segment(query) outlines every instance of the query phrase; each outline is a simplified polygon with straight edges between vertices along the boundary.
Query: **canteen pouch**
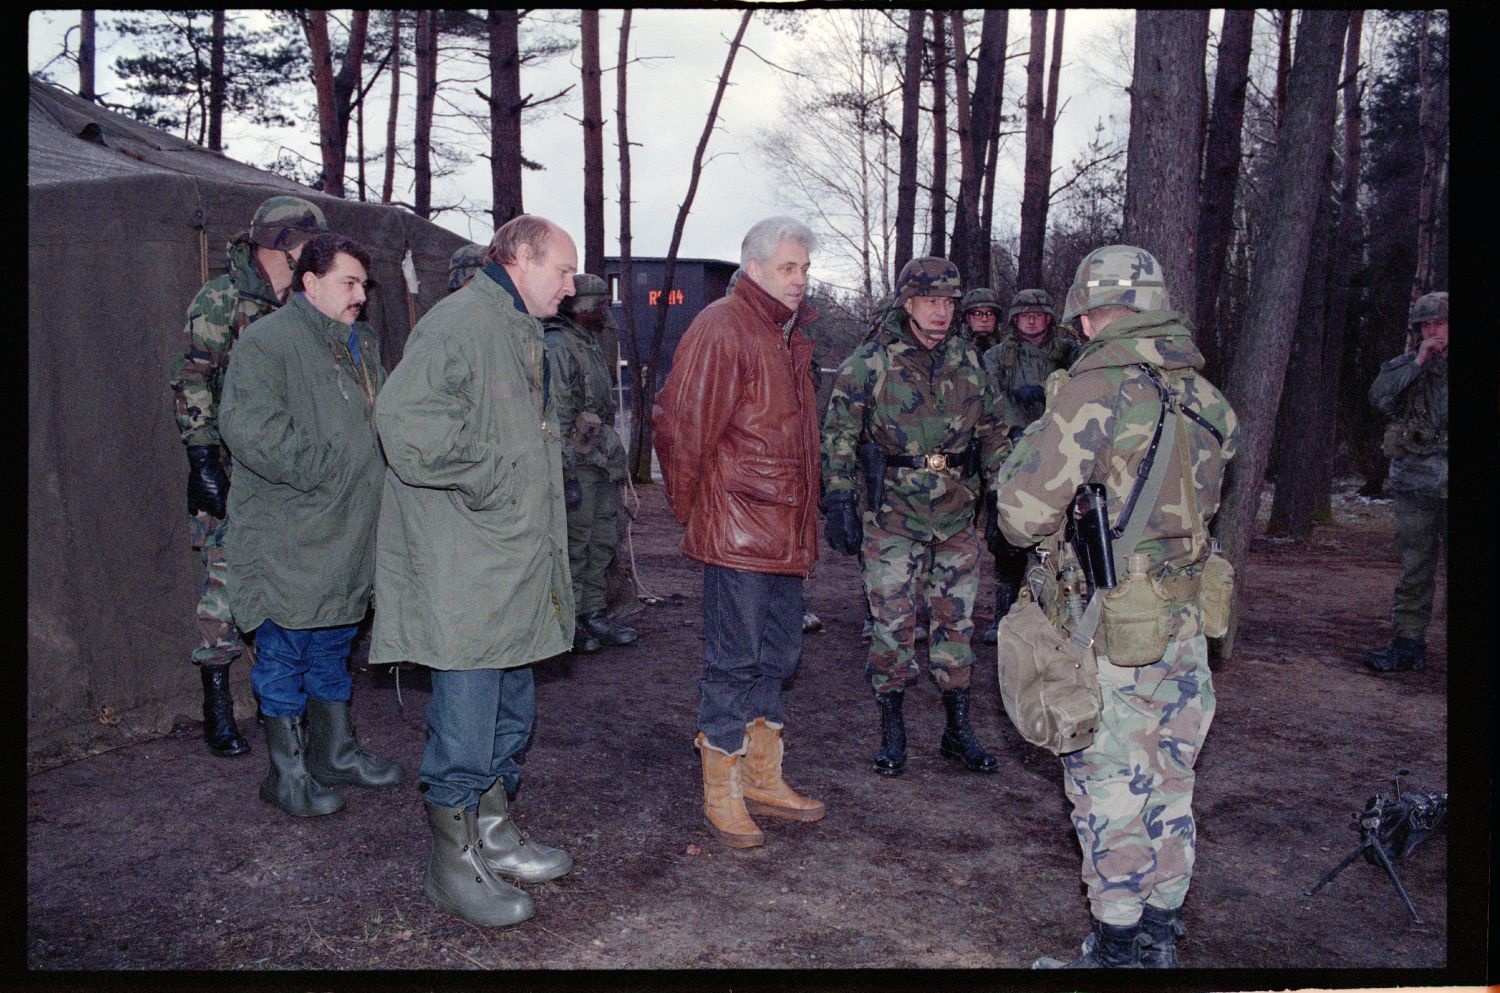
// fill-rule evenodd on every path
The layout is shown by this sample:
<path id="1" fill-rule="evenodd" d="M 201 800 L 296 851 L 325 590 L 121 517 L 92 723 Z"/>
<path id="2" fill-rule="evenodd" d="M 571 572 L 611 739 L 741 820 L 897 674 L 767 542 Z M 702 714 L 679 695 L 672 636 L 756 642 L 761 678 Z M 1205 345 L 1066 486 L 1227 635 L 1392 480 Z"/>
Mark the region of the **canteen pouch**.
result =
<path id="1" fill-rule="evenodd" d="M 1209 638 L 1221 638 L 1227 633 L 1234 586 L 1234 570 L 1232 564 L 1216 552 L 1206 560 L 1200 582 L 1199 602 L 1201 609 L 1204 634 Z"/>
<path id="2" fill-rule="evenodd" d="M 1148 575 L 1131 575 L 1112 589 L 1098 591 L 1096 595 L 1102 596 L 1101 622 L 1102 640 L 1100 650 L 1112 664 L 1128 667 L 1139 667 L 1160 661 L 1167 649 L 1171 628 L 1170 608 L 1172 601 L 1155 578 Z"/>
<path id="3" fill-rule="evenodd" d="M 1025 740 L 1061 756 L 1091 745 L 1099 725 L 1102 703 L 1093 653 L 1061 635 L 1036 603 L 1023 593 L 999 624 L 998 651 L 999 692 L 1008 717 Z"/>

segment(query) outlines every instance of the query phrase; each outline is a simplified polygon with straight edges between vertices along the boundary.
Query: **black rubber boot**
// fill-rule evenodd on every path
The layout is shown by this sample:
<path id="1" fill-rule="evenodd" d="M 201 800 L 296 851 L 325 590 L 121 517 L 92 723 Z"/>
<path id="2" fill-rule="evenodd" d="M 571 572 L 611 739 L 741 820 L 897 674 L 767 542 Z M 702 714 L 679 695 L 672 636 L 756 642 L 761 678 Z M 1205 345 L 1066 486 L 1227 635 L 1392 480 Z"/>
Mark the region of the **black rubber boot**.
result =
<path id="1" fill-rule="evenodd" d="M 1033 961 L 1032 969 L 1083 968 L 1142 968 L 1141 955 L 1141 923 L 1128 926 L 1110 925 L 1091 918 L 1091 930 L 1083 942 L 1081 956 L 1071 961 L 1065 961 L 1045 956 Z"/>
<path id="2" fill-rule="evenodd" d="M 1144 909 L 1141 923 L 1142 945 L 1140 955 L 1140 963 L 1143 968 L 1178 968 L 1180 964 L 1175 939 L 1186 935 L 1186 928 L 1180 921 L 1181 911 L 1179 907 L 1169 910 L 1154 907 L 1148 904 Z"/>
<path id="3" fill-rule="evenodd" d="M 294 816 L 305 817 L 326 815 L 342 810 L 346 803 L 339 794 L 320 785 L 309 773 L 306 765 L 304 734 L 300 717 L 267 717 L 265 727 L 270 768 L 259 790 L 260 798 L 277 806 L 285 812 Z"/>
<path id="4" fill-rule="evenodd" d="M 948 690 L 942 694 L 947 716 L 947 723 L 940 745 L 940 752 L 943 756 L 960 761 L 968 771 L 992 773 L 998 770 L 998 760 L 983 750 L 975 739 L 968 715 L 969 689 L 964 689 Z"/>
<path id="5" fill-rule="evenodd" d="M 1395 636 L 1388 647 L 1368 652 L 1363 660 L 1372 669 L 1383 672 L 1414 671 L 1425 668 L 1425 643 L 1400 636 Z"/>
<path id="6" fill-rule="evenodd" d="M 597 640 L 601 646 L 619 646 L 629 644 L 637 640 L 638 634 L 636 630 L 622 626 L 610 619 L 604 610 L 596 610 L 581 616 L 580 622 L 585 630 Z"/>
<path id="7" fill-rule="evenodd" d="M 903 772 L 906 761 L 906 737 L 902 708 L 904 692 L 890 692 L 875 695 L 881 716 L 881 748 L 875 759 L 873 768 L 876 773 L 888 776 L 897 776 Z"/>
<path id="8" fill-rule="evenodd" d="M 248 753 L 251 749 L 247 740 L 241 734 L 234 719 L 233 706 L 234 702 L 229 684 L 229 663 L 213 665 L 205 664 L 199 666 L 203 690 L 204 737 L 209 751 L 216 756 L 229 757 Z"/>
<path id="9" fill-rule="evenodd" d="M 322 785 L 344 784 L 373 788 L 386 787 L 399 784 L 405 775 L 401 765 L 363 750 L 357 741 L 349 714 L 349 703 L 319 700 L 309 697 L 307 701 L 307 766 L 310 773 Z"/>
<path id="10" fill-rule="evenodd" d="M 1016 599 L 1016 587 L 1007 583 L 997 583 L 995 590 L 995 605 L 993 619 L 989 625 L 981 634 L 983 644 L 994 645 L 998 643 L 998 625 L 1001 619 L 1006 615 Z"/>
<path id="11" fill-rule="evenodd" d="M 583 624 L 582 618 L 578 618 L 575 622 L 575 634 L 572 649 L 573 654 L 584 654 L 599 651 L 602 647 L 598 639 L 593 636 Z"/>

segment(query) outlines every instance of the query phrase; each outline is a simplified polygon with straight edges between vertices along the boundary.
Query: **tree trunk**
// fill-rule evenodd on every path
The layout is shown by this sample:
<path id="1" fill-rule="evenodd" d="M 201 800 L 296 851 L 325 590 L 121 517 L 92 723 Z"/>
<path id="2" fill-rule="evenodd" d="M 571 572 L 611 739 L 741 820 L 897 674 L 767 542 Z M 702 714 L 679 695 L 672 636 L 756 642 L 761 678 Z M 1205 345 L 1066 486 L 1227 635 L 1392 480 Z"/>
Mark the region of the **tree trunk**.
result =
<path id="1" fill-rule="evenodd" d="M 584 10 L 580 12 L 582 69 L 584 190 L 583 206 L 584 224 L 584 271 L 602 275 L 604 262 L 604 177 L 602 143 L 603 132 L 600 60 L 599 15 L 598 10 Z"/>
<path id="2" fill-rule="evenodd" d="M 988 9 L 984 11 L 972 96 L 968 95 L 968 75 L 962 45 L 961 11 L 953 13 L 956 65 L 965 65 L 959 84 L 959 136 L 961 167 L 958 205 L 955 213 L 952 258 L 968 287 L 989 286 L 989 230 L 982 225 L 981 211 L 982 189 L 988 158 L 989 138 L 996 131 L 1005 43 L 1007 10 Z"/>
<path id="3" fill-rule="evenodd" d="M 938 257 L 947 257 L 946 204 L 947 172 L 947 75 L 948 47 L 946 43 L 943 12 L 934 8 L 931 12 L 933 28 L 933 160 L 930 207 L 931 255 Z"/>
<path id="4" fill-rule="evenodd" d="M 420 217 L 429 218 L 431 210 L 431 184 L 432 178 L 431 133 L 437 84 L 437 31 L 435 10 L 417 10 L 416 15 L 414 49 L 414 58 L 416 74 L 415 119 L 413 138 L 414 174 L 414 212 Z"/>
<path id="5" fill-rule="evenodd" d="M 1195 314 L 1196 268 L 1195 248 L 1204 116 L 1204 68 L 1208 22 L 1208 10 L 1141 10 L 1137 11 L 1123 230 L 1123 241 L 1150 251 L 1162 266 L 1171 308 L 1189 315 Z"/>
<path id="6" fill-rule="evenodd" d="M 1360 93 L 1358 74 L 1364 11 L 1356 10 L 1350 13 L 1344 61 L 1343 104 L 1343 155 L 1338 227 L 1330 254 L 1329 295 L 1324 351 L 1324 370 L 1330 381 L 1323 406 L 1314 422 L 1321 434 L 1325 458 L 1312 464 L 1319 477 L 1320 500 L 1317 515 L 1319 519 L 1328 519 L 1331 513 L 1332 459 L 1339 436 L 1340 397 L 1343 391 L 1343 371 L 1354 257 L 1360 230 L 1358 199 L 1362 155 Z"/>
<path id="7" fill-rule="evenodd" d="M 1440 98 L 1438 81 L 1431 64 L 1429 35 L 1431 11 L 1422 13 L 1419 55 L 1419 131 L 1422 153 L 1422 173 L 1419 187 L 1416 268 L 1412 290 L 1412 300 L 1434 289 L 1432 257 L 1434 211 L 1442 154 L 1442 145 L 1446 130 L 1446 101 Z"/>
<path id="8" fill-rule="evenodd" d="M 520 116 L 523 102 L 520 90 L 519 37 L 519 12 L 515 10 L 492 10 L 488 12 L 491 83 L 489 98 L 491 137 L 492 211 L 496 228 L 523 212 L 521 165 L 521 137 Z"/>
<path id="9" fill-rule="evenodd" d="M 92 10 L 80 10 L 79 72 L 79 96 L 86 100 L 93 101 L 97 98 L 95 86 L 96 52 L 96 12 Z"/>
<path id="10" fill-rule="evenodd" d="M 394 9 L 391 13 L 391 47 L 390 51 L 391 79 L 386 137 L 385 171 L 382 186 L 381 202 L 387 204 L 392 202 L 394 191 L 394 178 L 396 159 L 398 114 L 400 101 L 401 67 L 401 38 L 400 33 L 402 12 Z"/>
<path id="11" fill-rule="evenodd" d="M 919 9 L 911 9 L 908 16 L 902 91 L 902 119 L 899 137 L 898 188 L 894 256 L 891 261 L 892 276 L 898 275 L 902 267 L 913 257 L 919 133 L 920 90 L 925 12 Z"/>
<path id="12" fill-rule="evenodd" d="M 985 147 L 984 183 L 981 200 L 980 227 L 982 232 L 981 259 L 981 270 L 984 276 L 984 285 L 989 286 L 993 281 L 992 239 L 993 225 L 993 207 L 997 176 L 998 148 L 1003 119 L 1003 86 L 1005 62 L 1004 52 L 1007 45 L 1008 21 L 1008 11 L 1002 11 L 1001 31 L 998 43 L 999 53 L 994 76 L 994 105 L 990 115 Z"/>
<path id="13" fill-rule="evenodd" d="M 1232 232 L 1237 182 L 1240 163 L 1244 110 L 1255 10 L 1226 9 L 1218 52 L 1211 121 L 1209 127 L 1197 224 L 1197 264 L 1198 286 L 1194 318 L 1196 342 L 1205 359 L 1204 375 L 1212 382 L 1222 382 L 1221 358 L 1226 344 L 1224 331 L 1214 319 Z"/>
<path id="14" fill-rule="evenodd" d="M 226 88 L 224 69 L 225 53 L 225 10 L 213 10 L 212 16 L 208 118 L 208 148 L 213 151 L 223 151 L 222 130 Z"/>
<path id="15" fill-rule="evenodd" d="M 1327 400 L 1329 358 L 1324 352 L 1329 256 L 1334 219 L 1331 186 L 1333 161 L 1330 147 L 1322 173 L 1316 180 L 1318 195 L 1291 349 L 1295 361 L 1289 362 L 1278 410 L 1271 463 L 1275 484 L 1267 533 L 1302 540 L 1311 532 L 1318 501 L 1318 475 L 1314 467 L 1324 463 L 1328 454 L 1321 446 L 1324 435 L 1317 419 Z"/>
<path id="16" fill-rule="evenodd" d="M 369 10 L 354 10 L 351 16 L 348 46 L 339 69 L 333 81 L 337 129 L 335 157 L 338 167 L 336 192 L 325 186 L 325 192 L 344 197 L 344 172 L 349 129 L 356 95 L 360 90 L 369 17 Z"/>
<path id="17" fill-rule="evenodd" d="M 1050 162 L 1045 158 L 1047 151 L 1046 133 L 1048 129 L 1043 91 L 1047 37 L 1047 10 L 1031 10 L 1031 36 L 1027 67 L 1026 136 L 1017 279 L 1017 288 L 1041 287 L 1047 199 L 1050 185 Z"/>
<path id="18" fill-rule="evenodd" d="M 1279 10 L 1279 45 L 1275 91 L 1276 127 L 1279 134 L 1285 116 L 1287 99 L 1288 80 L 1293 57 L 1292 42 L 1292 21 L 1293 9 Z"/>
<path id="19" fill-rule="evenodd" d="M 1054 13 L 1054 32 L 1052 58 L 1049 73 L 1045 134 L 1046 144 L 1045 160 L 1049 171 L 1049 188 L 1054 137 L 1058 113 L 1058 99 L 1060 68 L 1062 59 L 1065 17 L 1065 9 L 1057 9 Z M 1043 206 L 1044 221 L 1050 202 L 1050 193 Z"/>
<path id="20" fill-rule="evenodd" d="M 342 166 L 334 160 L 338 129 L 334 108 L 333 75 L 328 28 L 327 10 L 310 9 L 305 12 L 304 26 L 309 47 L 317 110 L 322 171 L 322 190 L 330 195 L 337 195 Z"/>
<path id="21" fill-rule="evenodd" d="M 635 413 L 631 423 L 630 472 L 632 479 L 639 483 L 651 483 L 651 451 L 648 434 L 637 430 L 642 408 L 639 398 L 649 390 L 645 371 L 640 361 L 633 303 L 633 261 L 632 256 L 630 143 L 627 122 L 627 86 L 628 46 L 632 11 L 627 8 L 622 13 L 617 61 L 617 145 L 619 157 L 620 260 L 619 293 L 624 322 L 621 336 L 623 356 L 630 374 L 632 409 Z"/>
<path id="22" fill-rule="evenodd" d="M 700 178 L 706 150 L 717 120 L 719 110 L 737 52 L 754 10 L 745 10 L 731 45 L 692 161 L 688 191 L 679 209 L 665 262 L 657 313 L 643 377 L 644 388 L 636 396 L 635 450 L 638 458 L 650 451 L 650 410 L 658 385 L 658 368 L 666 327 L 677 256 L 686 220 L 690 213 Z"/>
<path id="23" fill-rule="evenodd" d="M 1244 590 L 1260 495 L 1297 314 L 1285 302 L 1298 296 L 1306 269 L 1320 186 L 1318 182 L 1331 144 L 1336 89 L 1348 11 L 1306 10 L 1301 15 L 1294 62 L 1288 81 L 1287 113 L 1278 142 L 1268 201 L 1278 208 L 1259 230 L 1253 256 L 1257 260 L 1235 363 L 1226 376 L 1225 392 L 1239 419 L 1238 453 L 1231 464 L 1215 526 L 1226 555 L 1236 568 L 1238 590 Z M 1230 658 L 1237 622 L 1237 612 L 1232 614 L 1230 630 L 1219 646 L 1222 658 Z"/>

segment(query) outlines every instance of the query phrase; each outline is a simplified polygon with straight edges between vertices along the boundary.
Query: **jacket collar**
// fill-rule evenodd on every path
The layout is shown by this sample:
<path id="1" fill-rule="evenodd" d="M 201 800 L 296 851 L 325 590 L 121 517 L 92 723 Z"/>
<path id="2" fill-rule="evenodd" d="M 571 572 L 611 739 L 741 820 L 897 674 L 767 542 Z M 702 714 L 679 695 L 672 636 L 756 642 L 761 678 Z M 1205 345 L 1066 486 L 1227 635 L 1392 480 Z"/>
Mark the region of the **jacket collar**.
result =
<path id="1" fill-rule="evenodd" d="M 522 314 L 529 314 L 520 294 L 509 274 L 499 262 L 489 262 L 481 269 L 481 273 L 487 277 L 509 296 L 516 310 Z"/>
<path id="2" fill-rule="evenodd" d="M 749 305 L 751 309 L 771 323 L 779 327 L 784 327 L 788 319 L 793 316 L 793 311 L 764 290 L 747 273 L 743 273 L 735 286 L 733 296 Z M 801 328 L 817 318 L 818 313 L 804 300 L 799 303 L 793 328 Z"/>
<path id="3" fill-rule="evenodd" d="M 353 330 L 352 326 L 325 315 L 307 300 L 305 293 L 301 291 L 293 291 L 290 295 L 287 305 L 295 313 L 312 329 L 327 340 L 342 343 L 347 341 Z"/>
<path id="4" fill-rule="evenodd" d="M 277 308 L 282 305 L 256 263 L 254 252 L 255 246 L 248 236 L 238 236 L 226 246 L 228 274 L 233 285 L 241 296 L 252 298 Z"/>
<path id="5" fill-rule="evenodd" d="M 1202 369 L 1205 361 L 1192 339 L 1192 327 L 1185 315 L 1173 311 L 1158 310 L 1139 312 L 1110 323 L 1091 341 L 1082 346 L 1071 368 L 1074 374 L 1097 368 L 1123 367 L 1145 363 L 1164 369 Z"/>

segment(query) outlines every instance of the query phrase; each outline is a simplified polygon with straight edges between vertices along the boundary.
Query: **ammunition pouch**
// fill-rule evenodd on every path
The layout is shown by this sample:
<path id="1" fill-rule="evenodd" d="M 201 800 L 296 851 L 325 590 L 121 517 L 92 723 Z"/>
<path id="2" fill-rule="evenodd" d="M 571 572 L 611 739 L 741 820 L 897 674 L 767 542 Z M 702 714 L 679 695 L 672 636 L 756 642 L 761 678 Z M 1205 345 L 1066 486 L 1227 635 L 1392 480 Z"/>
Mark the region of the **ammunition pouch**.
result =
<path id="1" fill-rule="evenodd" d="M 1215 552 L 1208 557 L 1199 580 L 1200 586 L 1198 597 L 1202 614 L 1202 622 L 1205 636 L 1211 638 L 1222 638 L 1228 631 L 1230 609 L 1233 601 L 1234 583 L 1234 569 L 1230 562 Z"/>
<path id="2" fill-rule="evenodd" d="M 1012 723 L 1025 740 L 1061 756 L 1091 745 L 1100 723 L 1102 703 L 1093 651 L 1062 635 L 1031 596 L 1029 590 L 1023 590 L 998 627 L 998 684 L 1003 705 Z"/>
<path id="3" fill-rule="evenodd" d="M 1433 430 L 1417 419 L 1390 422 L 1383 436 L 1382 451 L 1388 458 L 1393 459 L 1406 455 L 1446 454 L 1448 450 L 1448 434 L 1446 430 Z"/>
<path id="4" fill-rule="evenodd" d="M 571 436 L 575 452 L 579 455 L 586 455 L 594 452 L 600 443 L 603 421 L 597 414 L 587 411 L 579 412 L 574 420 Z"/>

